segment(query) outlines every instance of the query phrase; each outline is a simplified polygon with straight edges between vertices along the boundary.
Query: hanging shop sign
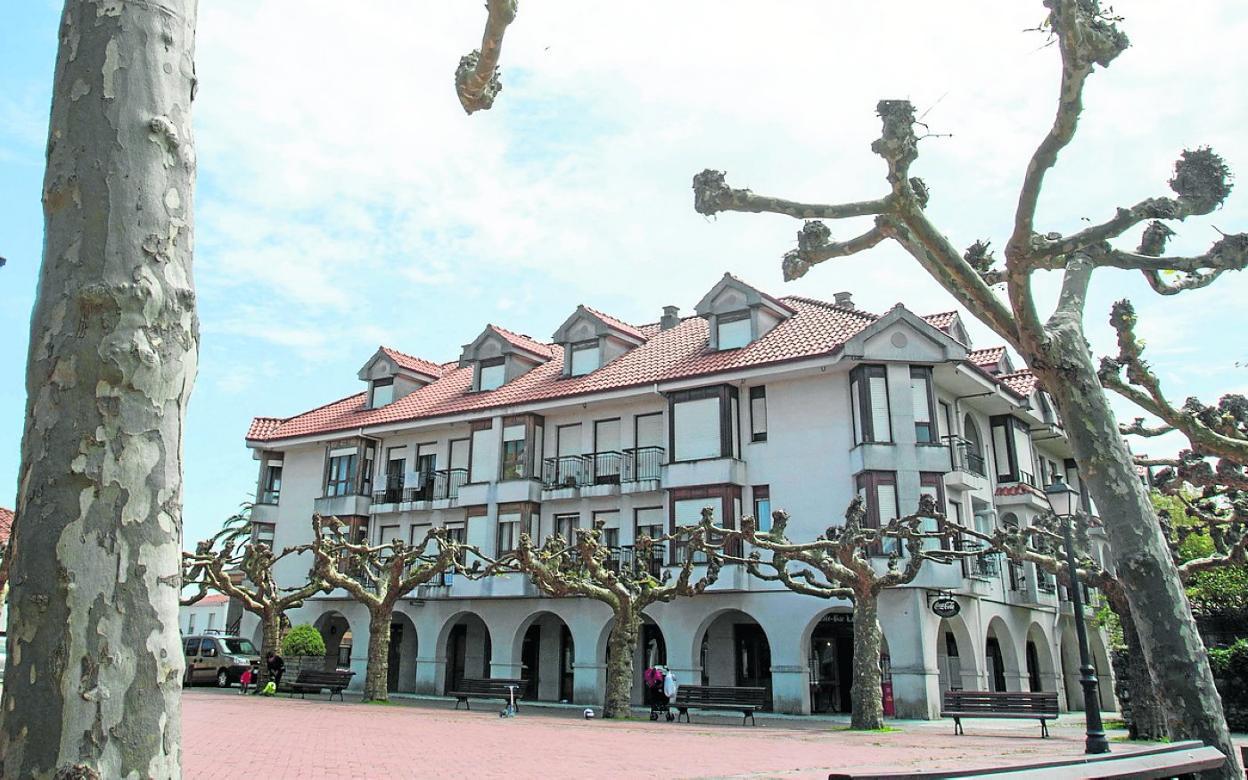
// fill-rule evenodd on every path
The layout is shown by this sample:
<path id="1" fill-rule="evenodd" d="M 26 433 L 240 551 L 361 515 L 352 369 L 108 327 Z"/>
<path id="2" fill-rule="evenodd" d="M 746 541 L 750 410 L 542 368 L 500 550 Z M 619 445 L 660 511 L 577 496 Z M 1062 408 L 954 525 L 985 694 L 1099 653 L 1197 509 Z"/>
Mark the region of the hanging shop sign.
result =
<path id="1" fill-rule="evenodd" d="M 954 598 L 948 597 L 943 597 L 933 600 L 930 607 L 933 613 L 943 618 L 951 618 L 957 616 L 960 612 L 960 605 Z"/>

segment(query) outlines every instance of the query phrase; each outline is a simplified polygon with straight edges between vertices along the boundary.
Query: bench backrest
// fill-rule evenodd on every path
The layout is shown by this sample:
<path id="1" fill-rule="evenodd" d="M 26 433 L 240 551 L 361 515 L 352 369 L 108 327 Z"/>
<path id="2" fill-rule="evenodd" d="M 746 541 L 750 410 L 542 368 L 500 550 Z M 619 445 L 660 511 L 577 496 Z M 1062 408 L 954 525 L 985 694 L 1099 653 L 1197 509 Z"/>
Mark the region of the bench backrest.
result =
<path id="1" fill-rule="evenodd" d="M 761 708 L 766 704 L 767 689 L 763 687 L 741 687 L 680 685 L 677 690 L 677 704 L 720 706 L 733 706 L 737 705 Z"/>
<path id="2" fill-rule="evenodd" d="M 492 696 L 498 695 L 504 697 L 509 696 L 509 686 L 516 686 L 515 692 L 516 698 L 522 698 L 527 691 L 528 681 L 521 679 L 495 678 L 464 678 L 455 688 L 455 692 Z"/>
<path id="3" fill-rule="evenodd" d="M 326 670 L 300 670 L 296 683 L 334 685 L 347 684 L 355 673 L 350 671 Z"/>
<path id="4" fill-rule="evenodd" d="M 1059 713 L 1057 692 L 1001 692 L 979 691 L 946 691 L 944 695 L 943 710 L 954 712 L 1014 713 L 1025 714 L 1050 714 L 1055 716 Z"/>

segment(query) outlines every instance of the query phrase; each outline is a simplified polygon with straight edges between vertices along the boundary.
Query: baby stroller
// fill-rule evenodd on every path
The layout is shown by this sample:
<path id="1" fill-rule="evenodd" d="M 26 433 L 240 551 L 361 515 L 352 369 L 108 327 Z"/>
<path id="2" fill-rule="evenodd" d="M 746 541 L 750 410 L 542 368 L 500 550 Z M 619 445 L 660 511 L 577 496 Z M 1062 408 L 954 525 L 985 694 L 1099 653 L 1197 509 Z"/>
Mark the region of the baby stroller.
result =
<path id="1" fill-rule="evenodd" d="M 669 722 L 675 721 L 675 717 L 670 708 L 670 697 L 667 691 L 669 687 L 674 689 L 674 678 L 665 667 L 656 665 L 645 670 L 643 677 L 646 703 L 650 705 L 650 721 L 658 721 L 662 715 Z"/>

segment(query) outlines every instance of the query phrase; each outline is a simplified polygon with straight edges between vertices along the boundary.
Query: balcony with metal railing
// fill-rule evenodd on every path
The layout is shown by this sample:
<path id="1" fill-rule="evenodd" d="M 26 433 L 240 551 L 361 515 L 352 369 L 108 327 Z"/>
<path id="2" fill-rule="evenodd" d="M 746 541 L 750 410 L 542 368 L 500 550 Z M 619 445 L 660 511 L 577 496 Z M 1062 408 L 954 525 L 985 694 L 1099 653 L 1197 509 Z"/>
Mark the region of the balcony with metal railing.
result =
<path id="1" fill-rule="evenodd" d="M 1000 574 L 999 552 L 982 552 L 972 557 L 963 558 L 963 575 L 982 579 L 996 579 Z M 986 547 L 982 542 L 969 540 L 958 540 L 956 549 L 966 552 L 974 552 L 982 550 Z"/>
<path id="2" fill-rule="evenodd" d="M 543 460 L 542 475 L 543 499 L 599 495 L 616 495 L 621 492 L 634 492 L 658 489 L 665 451 L 663 447 L 642 447 L 622 451 L 608 451 L 582 455 L 572 455 L 547 458 Z"/>
<path id="3" fill-rule="evenodd" d="M 948 487 L 972 490 L 983 489 L 988 486 L 987 470 L 985 459 L 977 444 L 957 436 L 945 436 L 948 444 L 951 466 L 951 471 L 946 474 L 945 480 Z"/>
<path id="4" fill-rule="evenodd" d="M 468 482 L 468 470 L 464 468 L 453 468 L 435 471 L 433 475 L 432 498 L 433 502 L 452 502 L 457 500 L 460 488 Z"/>

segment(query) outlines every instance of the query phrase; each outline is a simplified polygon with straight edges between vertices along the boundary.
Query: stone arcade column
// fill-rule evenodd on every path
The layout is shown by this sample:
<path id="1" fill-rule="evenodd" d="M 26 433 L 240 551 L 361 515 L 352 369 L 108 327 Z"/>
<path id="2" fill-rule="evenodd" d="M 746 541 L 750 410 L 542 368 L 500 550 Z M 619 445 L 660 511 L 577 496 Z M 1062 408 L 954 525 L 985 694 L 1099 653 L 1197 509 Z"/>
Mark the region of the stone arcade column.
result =
<path id="1" fill-rule="evenodd" d="M 935 642 L 937 618 L 928 612 L 923 588 L 889 590 L 882 594 L 880 600 L 880 623 L 888 646 L 896 718 L 932 719 L 939 717 L 940 704 L 939 675 Z"/>

